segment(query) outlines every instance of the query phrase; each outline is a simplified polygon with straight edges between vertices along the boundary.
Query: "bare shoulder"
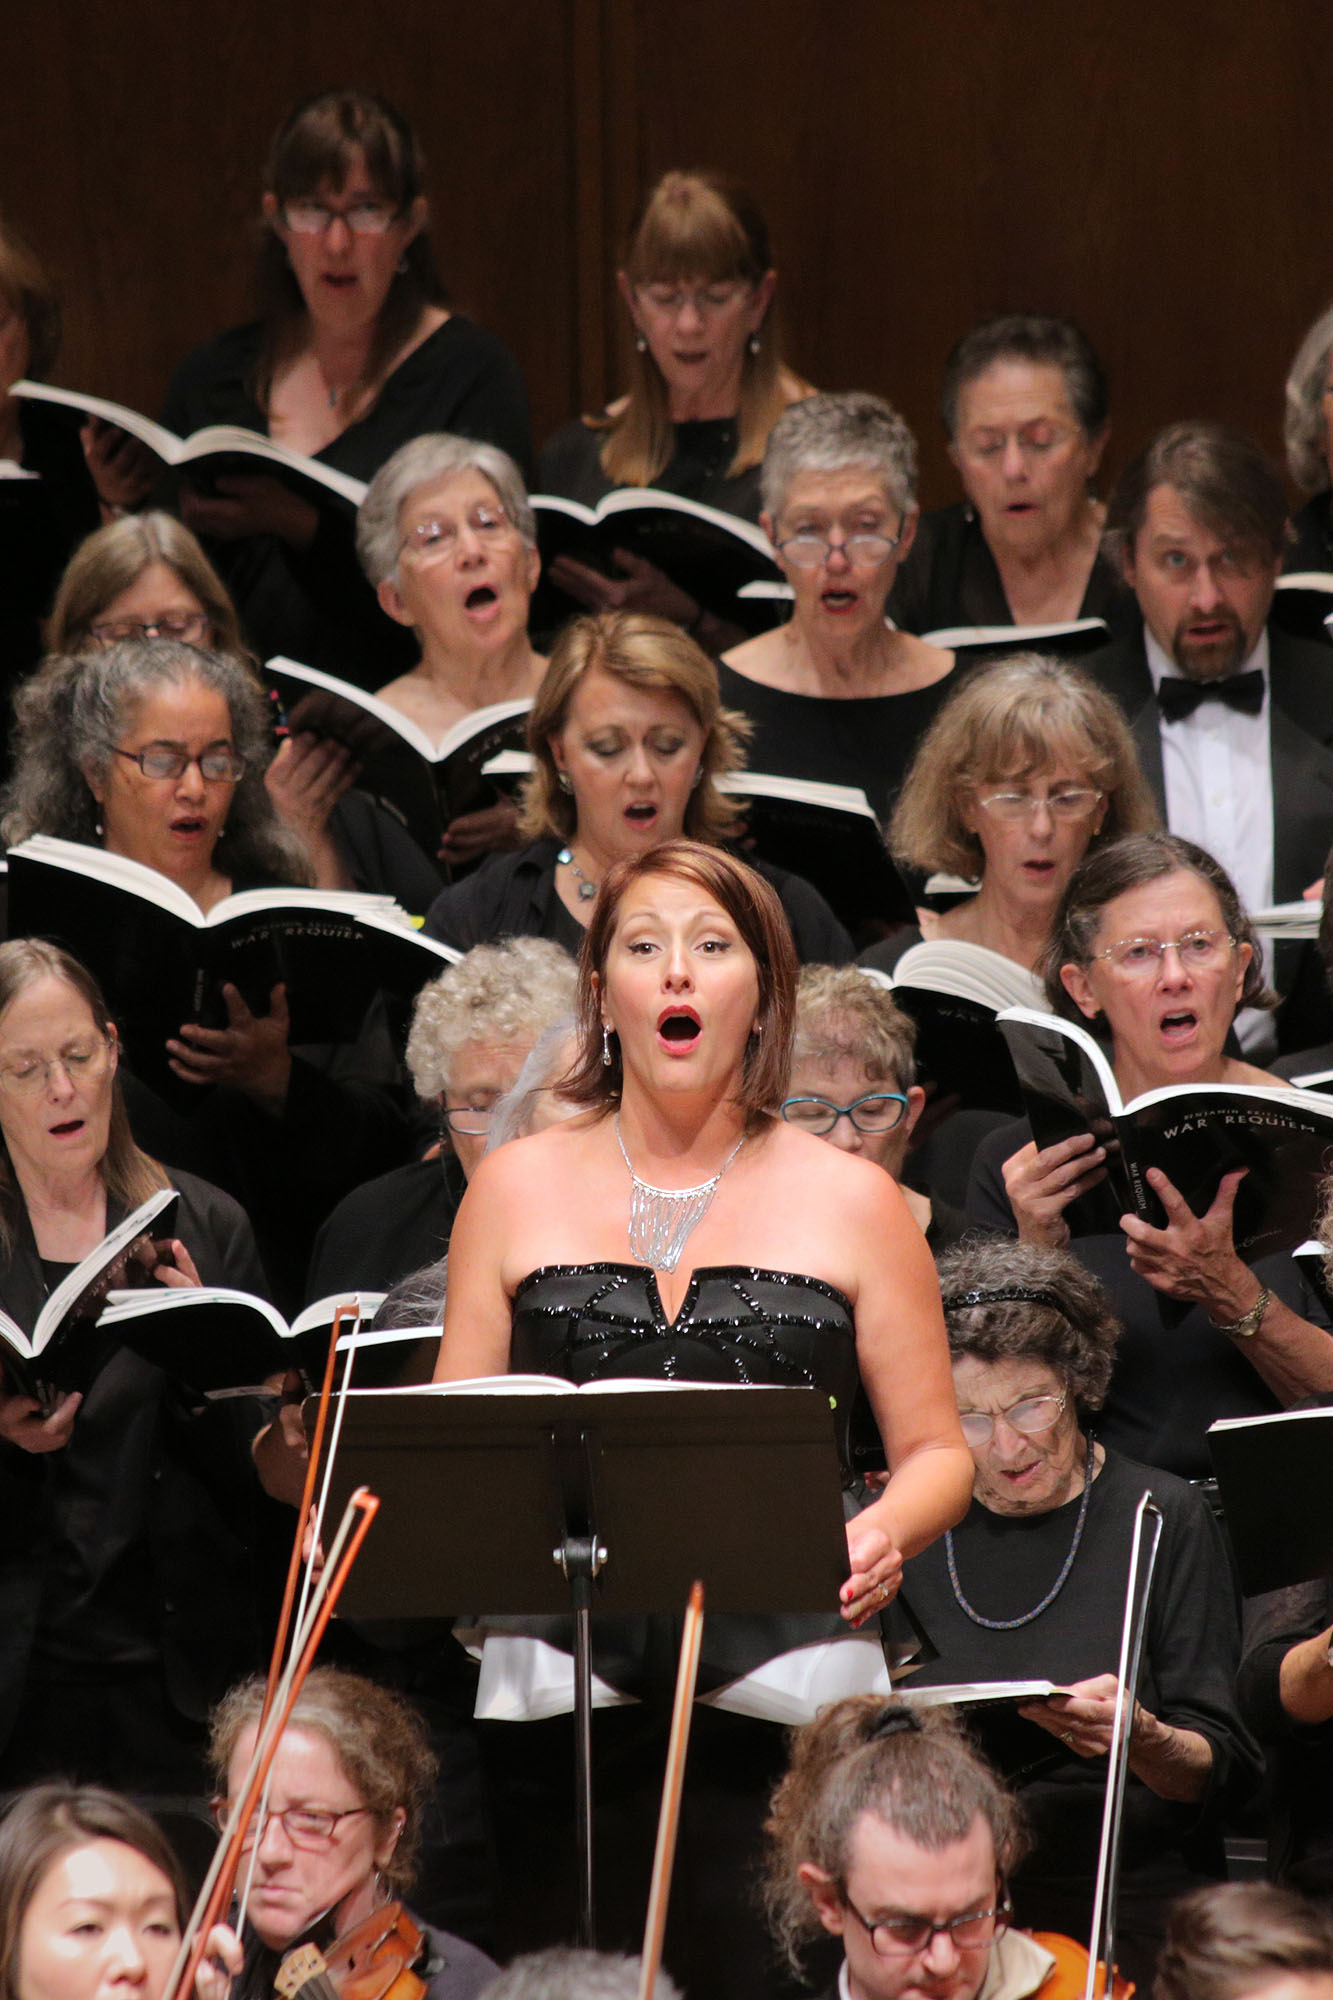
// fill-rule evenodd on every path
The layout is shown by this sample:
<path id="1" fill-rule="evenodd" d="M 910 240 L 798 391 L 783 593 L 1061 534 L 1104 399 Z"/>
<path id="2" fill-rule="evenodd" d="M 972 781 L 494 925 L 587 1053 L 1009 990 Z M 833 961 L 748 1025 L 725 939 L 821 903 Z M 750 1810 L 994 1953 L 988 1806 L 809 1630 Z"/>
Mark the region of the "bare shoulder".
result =
<path id="1" fill-rule="evenodd" d="M 569 1184 L 567 1177 L 575 1175 L 590 1164 L 596 1146 L 593 1137 L 601 1121 L 586 1112 L 532 1135 L 511 1141 L 485 1157 L 473 1175 L 468 1188 L 488 1197 L 513 1198 L 537 1186 L 549 1197 L 551 1188 Z"/>
<path id="2" fill-rule="evenodd" d="M 779 389 L 785 405 L 788 406 L 807 399 L 816 393 L 816 387 L 784 364 L 779 371 Z"/>
<path id="3" fill-rule="evenodd" d="M 901 1192 L 893 1178 L 879 1166 L 784 1123 L 776 1126 L 771 1136 L 771 1159 L 773 1170 L 800 1180 L 803 1204 L 816 1205 L 821 1214 L 836 1215 L 840 1230 L 866 1228 L 881 1230 L 887 1222 L 895 1226 L 912 1220 Z"/>

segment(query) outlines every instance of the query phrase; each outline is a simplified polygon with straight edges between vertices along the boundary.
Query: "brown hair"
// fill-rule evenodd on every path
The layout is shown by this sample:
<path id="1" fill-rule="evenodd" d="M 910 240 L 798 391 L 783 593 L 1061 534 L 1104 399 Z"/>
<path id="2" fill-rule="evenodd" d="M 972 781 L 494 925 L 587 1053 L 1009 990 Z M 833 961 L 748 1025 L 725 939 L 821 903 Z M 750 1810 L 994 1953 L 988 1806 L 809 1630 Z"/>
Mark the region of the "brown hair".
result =
<path id="1" fill-rule="evenodd" d="M 634 687 L 674 692 L 685 701 L 705 735 L 697 782 L 685 807 L 684 830 L 689 838 L 710 842 L 726 838 L 738 828 L 737 809 L 713 784 L 717 776 L 740 768 L 751 725 L 745 717 L 721 706 L 716 665 L 681 628 L 668 620 L 636 613 L 610 611 L 578 617 L 565 627 L 554 646 L 528 718 L 527 739 L 534 767 L 524 789 L 519 829 L 524 838 L 572 839 L 577 832 L 577 802 L 561 785 L 549 739 L 564 728 L 574 691 L 587 672 L 598 669 Z"/>
<path id="2" fill-rule="evenodd" d="M 1101 1284 L 1068 1252 L 997 1237 L 952 1248 L 939 1259 L 938 1271 L 951 1359 L 974 1357 L 987 1363 L 1015 1358 L 1042 1362 L 1062 1379 L 1081 1412 L 1100 1409 L 1109 1386 L 1120 1326 Z"/>
<path id="3" fill-rule="evenodd" d="M 738 281 L 757 287 L 772 266 L 767 225 L 754 199 L 738 181 L 711 170 L 669 171 L 650 190 L 633 225 L 623 260 L 624 275 L 632 287 L 689 280 L 710 284 Z M 590 427 L 608 432 L 600 453 L 605 472 L 619 485 L 650 486 L 669 462 L 673 448 L 666 385 L 651 353 L 635 348 L 628 396 L 619 412 L 585 420 Z M 736 454 L 728 471 L 731 477 L 761 462 L 770 431 L 790 399 L 789 384 L 806 393 L 810 386 L 784 374 L 775 306 L 770 304 L 755 351 L 747 347 L 743 362 Z"/>
<path id="4" fill-rule="evenodd" d="M 182 1868 L 165 1835 L 152 1819 L 127 1800 L 107 1790 L 58 1782 L 40 1785 L 19 1794 L 0 1823 L 0 2000 L 20 2000 L 20 1936 L 28 1907 L 49 1869 L 65 1854 L 101 1839 L 119 1842 L 137 1851 L 166 1878 L 174 1900 L 177 1926 L 183 1929 L 190 1902 Z"/>
<path id="5" fill-rule="evenodd" d="M 1104 541 L 1109 551 L 1123 559 L 1131 556 L 1144 523 L 1150 494 L 1161 485 L 1173 488 L 1192 515 L 1218 537 L 1276 560 L 1287 550 L 1288 507 L 1281 474 L 1269 457 L 1246 435 L 1222 423 L 1194 421 L 1177 423 L 1164 430 L 1125 468 L 1109 500 Z"/>
<path id="6" fill-rule="evenodd" d="M 895 1001 L 890 990 L 859 966 L 806 965 L 801 968 L 797 984 L 794 1058 L 829 1065 L 846 1056 L 860 1062 L 869 1080 L 893 1084 L 904 1093 L 916 1082 L 916 1023 Z"/>
<path id="7" fill-rule="evenodd" d="M 99 1034 L 110 1039 L 113 1024 L 101 989 L 87 969 L 63 949 L 41 938 L 19 938 L 0 943 L 0 1028 L 7 1008 L 31 985 L 47 977 L 57 978 L 87 1004 Z M 111 1108 L 107 1146 L 99 1170 L 108 1195 L 131 1210 L 169 1183 L 166 1171 L 134 1142 L 118 1076 L 110 1078 Z M 11 1255 L 24 1203 L 5 1144 L 0 1136 L 0 1246 Z"/>
<path id="8" fill-rule="evenodd" d="M 333 89 L 305 99 L 288 114 L 272 140 L 263 185 L 279 204 L 314 196 L 325 181 L 341 189 L 360 155 L 375 190 L 403 217 L 422 193 L 426 167 L 416 136 L 402 115 L 385 99 L 352 89 Z M 380 381 L 391 360 L 412 334 L 426 305 L 447 303 L 447 293 L 435 265 L 424 228 L 408 243 L 382 308 L 362 377 L 344 395 Z M 298 345 L 308 310 L 280 239 L 266 224 L 261 239 L 259 288 L 263 335 L 252 387 L 261 406 L 267 408 L 275 369 Z"/>
<path id="9" fill-rule="evenodd" d="M 331 1667 L 316 1667 L 307 1677 L 286 1725 L 323 1738 L 331 1746 L 350 1784 L 374 1819 L 381 1837 L 390 1831 L 394 1813 L 401 1809 L 406 1817 L 392 1854 L 379 1870 L 394 1896 L 404 1894 L 412 1885 L 425 1811 L 431 1796 L 438 1765 L 421 1715 L 405 1698 L 356 1674 Z M 230 1767 L 242 1734 L 259 1723 L 264 1703 L 264 1681 L 256 1676 L 232 1689 L 214 1711 L 210 1725 L 209 1756 L 218 1792 L 226 1793 Z"/>
<path id="10" fill-rule="evenodd" d="M 1081 1022 L 1085 1019 L 1064 986 L 1059 971 L 1066 963 L 1088 968 L 1104 911 L 1119 895 L 1181 872 L 1195 875 L 1216 894 L 1225 930 L 1236 943 L 1249 944 L 1251 953 L 1238 1005 L 1270 1009 L 1277 999 L 1265 982 L 1262 947 L 1229 875 L 1211 854 L 1197 845 L 1161 830 L 1136 834 L 1089 850 L 1069 882 L 1056 913 L 1052 933 L 1036 969 L 1053 1012 Z"/>
<path id="11" fill-rule="evenodd" d="M 965 1838 L 980 1817 L 991 1831 L 999 1877 L 1007 1876 L 1026 1852 L 1027 1838 L 1018 1806 L 967 1739 L 959 1722 L 943 1708 L 917 1714 L 900 1703 L 865 1694 L 834 1703 L 793 1734 L 789 1767 L 774 1793 L 766 1826 L 765 1901 L 774 1937 L 799 1977 L 802 1946 L 821 1934 L 821 1926 L 798 1869 L 811 1863 L 839 1885 L 845 1885 L 850 1837 L 860 1817 L 869 1814 L 921 1848 L 936 1852 Z"/>
<path id="12" fill-rule="evenodd" d="M 790 1068 L 797 963 L 788 920 L 775 890 L 756 871 L 724 850 L 678 839 L 616 864 L 603 881 L 580 952 L 578 997 L 578 1049 L 575 1065 L 558 1092 L 570 1102 L 606 1113 L 619 1103 L 624 1079 L 617 1036 L 611 1035 L 611 1064 L 603 1064 L 601 997 L 607 960 L 625 895 L 640 881 L 659 876 L 694 884 L 726 911 L 754 959 L 758 983 L 758 1033 L 749 1038 L 742 1061 L 739 1100 L 747 1115 L 747 1130 L 753 1131 L 781 1105 Z"/>
<path id="13" fill-rule="evenodd" d="M 0 221 L 0 297 L 23 319 L 29 351 L 25 375 L 42 381 L 54 363 L 60 345 L 61 317 L 59 302 L 53 286 L 37 256 L 9 225 Z"/>
<path id="14" fill-rule="evenodd" d="M 1157 1963 L 1152 2000 L 1238 2000 L 1258 1993 L 1286 1973 L 1333 1974 L 1333 1918 L 1326 1909 L 1286 1888 L 1264 1881 L 1239 1881 L 1208 1886 L 1181 1897 L 1169 1910 L 1164 1945 Z"/>
<path id="15" fill-rule="evenodd" d="M 1106 796 L 1107 811 L 1094 845 L 1154 826 L 1158 817 L 1127 726 L 1117 705 L 1083 670 L 1033 652 L 1018 652 L 965 679 L 943 706 L 920 743 L 892 815 L 888 840 L 896 859 L 927 872 L 946 871 L 977 879 L 985 866 L 981 839 L 964 824 L 963 809 L 978 785 L 1028 776 L 1052 769 L 1062 758 Z"/>
<path id="16" fill-rule="evenodd" d="M 156 563 L 164 564 L 200 602 L 213 627 L 209 646 L 255 664 L 242 642 L 238 617 L 228 591 L 193 533 L 165 511 L 151 511 L 114 520 L 86 537 L 72 556 L 60 580 L 47 629 L 47 653 L 78 652 L 91 643 L 91 629 L 110 604 Z"/>
<path id="17" fill-rule="evenodd" d="M 1005 314 L 983 320 L 961 336 L 947 358 L 940 394 L 940 413 L 946 434 L 952 441 L 957 433 L 959 400 L 964 389 L 998 362 L 1019 361 L 1035 366 L 1057 366 L 1064 375 L 1070 407 L 1087 440 L 1097 440 L 1105 430 L 1109 419 L 1109 389 L 1104 369 L 1089 340 L 1073 322 L 1060 317 L 1032 314 Z"/>

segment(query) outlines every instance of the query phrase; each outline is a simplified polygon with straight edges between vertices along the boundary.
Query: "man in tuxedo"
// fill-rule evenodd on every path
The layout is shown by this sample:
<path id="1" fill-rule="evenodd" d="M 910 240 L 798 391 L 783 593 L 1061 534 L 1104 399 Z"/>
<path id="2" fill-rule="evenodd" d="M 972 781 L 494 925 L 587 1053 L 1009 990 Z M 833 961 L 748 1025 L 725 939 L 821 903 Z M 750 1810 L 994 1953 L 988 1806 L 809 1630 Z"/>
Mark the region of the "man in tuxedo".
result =
<path id="1" fill-rule="evenodd" d="M 1208 849 L 1227 867 L 1248 909 L 1295 898 L 1319 877 L 1333 837 L 1333 647 L 1295 638 L 1269 621 L 1287 538 L 1287 503 L 1279 472 L 1253 442 L 1223 425 L 1195 421 L 1164 430 L 1124 473 L 1109 506 L 1107 534 L 1137 599 L 1143 622 L 1138 632 L 1087 657 L 1086 668 L 1123 708 L 1168 828 Z M 1290 999 L 1279 1024 L 1282 1045 L 1291 1048 L 1324 1037 L 1322 991 L 1312 966 L 1307 977 L 1298 953 L 1286 947 L 1277 956 L 1275 982 Z"/>

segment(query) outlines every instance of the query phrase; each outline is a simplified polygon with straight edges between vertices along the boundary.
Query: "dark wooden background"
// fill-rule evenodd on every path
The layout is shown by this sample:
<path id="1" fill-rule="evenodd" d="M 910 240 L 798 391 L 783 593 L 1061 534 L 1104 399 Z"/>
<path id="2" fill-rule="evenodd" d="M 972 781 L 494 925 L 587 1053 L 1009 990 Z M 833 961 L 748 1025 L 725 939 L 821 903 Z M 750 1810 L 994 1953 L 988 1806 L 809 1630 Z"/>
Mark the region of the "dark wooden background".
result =
<path id="1" fill-rule="evenodd" d="M 247 315 L 261 161 L 276 121 L 299 95 L 344 80 L 390 95 L 416 124 L 427 150 L 436 247 L 458 302 L 509 340 L 527 373 L 538 435 L 616 390 L 626 339 L 612 285 L 617 245 L 643 182 L 670 165 L 717 164 L 750 180 L 773 226 L 791 359 L 821 387 L 869 386 L 897 402 L 921 436 L 926 503 L 954 495 L 934 408 L 940 365 L 955 334 L 987 310 L 1031 306 L 1075 315 L 1107 360 L 1113 381 L 1113 467 L 1163 422 L 1193 414 L 1226 417 L 1278 448 L 1283 376 L 1302 330 L 1333 294 L 1328 185 L 1333 13 L 1326 0 L 913 0 L 299 0 L 46 0 L 6 8 L 7 104 L 0 126 L 0 205 L 52 265 L 66 296 L 66 340 L 55 378 L 157 411 L 172 365 L 197 342 Z"/>

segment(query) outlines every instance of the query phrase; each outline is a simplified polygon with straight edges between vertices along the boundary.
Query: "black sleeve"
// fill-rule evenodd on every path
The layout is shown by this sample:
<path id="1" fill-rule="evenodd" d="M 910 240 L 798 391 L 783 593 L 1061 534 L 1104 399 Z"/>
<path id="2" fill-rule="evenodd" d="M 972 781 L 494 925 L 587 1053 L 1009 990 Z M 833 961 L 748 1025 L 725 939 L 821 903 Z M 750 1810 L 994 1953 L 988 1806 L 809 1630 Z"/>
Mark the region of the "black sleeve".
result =
<path id="1" fill-rule="evenodd" d="M 1333 1580 L 1318 1579 L 1248 1599 L 1244 1615 L 1244 1641 L 1237 1686 L 1241 1711 L 1249 1725 L 1265 1743 L 1306 1735 L 1308 1726 L 1296 1724 L 1283 1708 L 1280 1692 L 1281 1661 L 1293 1646 L 1333 1626 Z M 1327 1734 L 1327 1725 L 1320 1725 L 1321 1733 Z"/>
<path id="2" fill-rule="evenodd" d="M 267 1299 L 268 1287 L 249 1219 L 241 1205 L 229 1194 L 194 1175 L 175 1171 L 171 1178 L 180 1195 L 176 1231 L 193 1258 L 203 1284 L 242 1290 Z"/>
<path id="3" fill-rule="evenodd" d="M 526 382 L 514 356 L 501 339 L 483 329 L 472 327 L 477 362 L 470 379 L 437 426 L 463 436 L 496 445 L 514 459 L 526 479 L 531 477 L 534 456 Z"/>
<path id="4" fill-rule="evenodd" d="M 746 857 L 757 871 L 765 876 L 777 891 L 790 925 L 798 959 L 801 964 L 843 965 L 852 962 L 854 951 L 850 937 L 818 890 L 802 876 L 759 862 L 753 857 Z"/>
<path id="5" fill-rule="evenodd" d="M 440 874 L 419 845 L 397 818 L 369 794 L 353 788 L 335 806 L 330 825 L 358 890 L 391 895 L 413 916 L 423 915 L 440 892 Z"/>
<path id="6" fill-rule="evenodd" d="M 533 928 L 522 886 L 514 871 L 514 855 L 498 855 L 488 858 L 466 878 L 443 889 L 427 910 L 424 926 L 425 935 L 461 951 L 503 936 L 532 934 Z"/>
<path id="7" fill-rule="evenodd" d="M 1003 1164 L 1031 1140 L 1031 1129 L 1024 1118 L 1004 1126 L 984 1139 L 977 1149 L 968 1185 L 965 1206 L 970 1224 L 1013 1236 L 1017 1234 L 1017 1226 L 1003 1180 Z"/>
<path id="8" fill-rule="evenodd" d="M 926 630 L 931 568 L 934 556 L 934 531 L 928 515 L 919 519 L 917 532 L 911 549 L 899 568 L 886 605 L 887 615 L 900 630 L 918 635 Z"/>

